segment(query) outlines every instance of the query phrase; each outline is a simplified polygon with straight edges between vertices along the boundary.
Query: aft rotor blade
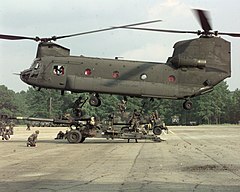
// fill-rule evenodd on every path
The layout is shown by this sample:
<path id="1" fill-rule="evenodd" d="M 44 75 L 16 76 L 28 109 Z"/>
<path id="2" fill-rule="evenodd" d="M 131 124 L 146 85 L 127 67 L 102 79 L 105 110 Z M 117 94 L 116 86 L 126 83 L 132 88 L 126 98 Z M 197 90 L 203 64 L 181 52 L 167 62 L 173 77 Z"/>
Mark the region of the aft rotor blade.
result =
<path id="1" fill-rule="evenodd" d="M 52 40 L 55 40 L 65 38 L 77 36 L 89 34 L 94 33 L 101 32 L 105 31 L 112 30 L 120 28 L 135 26 L 140 25 L 153 23 L 163 21 L 161 20 L 151 20 L 153 21 L 149 21 L 136 23 L 125 25 L 113 27 L 105 28 L 103 29 L 95 30 L 84 32 L 73 34 L 61 36 L 53 37 L 54 39 Z"/>
<path id="2" fill-rule="evenodd" d="M 194 12 L 201 25 L 202 29 L 206 32 L 210 32 L 208 31 L 212 30 L 212 28 L 210 24 L 210 17 L 207 15 L 209 15 L 207 11 L 197 9 L 193 9 Z"/>
<path id="3" fill-rule="evenodd" d="M 130 29 L 139 30 L 152 31 L 159 32 L 174 33 L 186 33 L 197 34 L 200 32 L 196 31 L 190 31 L 176 30 L 170 30 L 160 29 L 148 28 L 134 27 L 120 27 L 123 28 Z"/>
<path id="4" fill-rule="evenodd" d="M 240 37 L 240 33 L 232 33 L 222 32 L 218 32 L 219 35 L 227 35 L 233 37 Z"/>
<path id="5" fill-rule="evenodd" d="M 37 37 L 29 37 L 23 36 L 9 35 L 0 34 L 0 39 L 11 40 L 32 40 L 37 41 L 40 39 Z"/>

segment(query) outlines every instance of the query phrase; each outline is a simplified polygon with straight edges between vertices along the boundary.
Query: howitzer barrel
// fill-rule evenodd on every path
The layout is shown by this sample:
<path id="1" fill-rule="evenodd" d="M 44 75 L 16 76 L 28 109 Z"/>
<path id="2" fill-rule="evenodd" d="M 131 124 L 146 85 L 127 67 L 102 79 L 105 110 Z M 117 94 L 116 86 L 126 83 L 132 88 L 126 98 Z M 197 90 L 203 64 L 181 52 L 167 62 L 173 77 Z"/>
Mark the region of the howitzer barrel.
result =
<path id="1" fill-rule="evenodd" d="M 31 121 L 35 121 L 50 122 L 54 122 L 54 119 L 43 118 L 39 118 L 27 117 L 10 117 L 9 119 L 24 120 Z"/>
<path id="2" fill-rule="evenodd" d="M 43 118 L 27 117 L 10 117 L 6 115 L 2 115 L 1 113 L 0 118 L 2 120 L 19 120 L 32 121 L 45 122 L 49 122 L 55 124 L 71 124 L 77 121 L 74 119 L 57 119 Z"/>

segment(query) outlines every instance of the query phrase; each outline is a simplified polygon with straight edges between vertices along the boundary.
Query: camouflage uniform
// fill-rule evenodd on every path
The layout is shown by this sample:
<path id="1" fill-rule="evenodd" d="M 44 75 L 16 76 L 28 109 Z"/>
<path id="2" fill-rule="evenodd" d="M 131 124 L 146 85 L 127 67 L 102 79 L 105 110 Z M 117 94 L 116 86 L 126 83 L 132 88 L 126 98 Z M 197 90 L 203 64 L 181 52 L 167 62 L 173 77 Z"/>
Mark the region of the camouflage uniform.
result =
<path id="1" fill-rule="evenodd" d="M 2 138 L 3 141 L 5 139 L 8 140 L 6 134 L 6 126 L 4 122 L 2 120 L 0 123 L 0 130 Z"/>
<path id="2" fill-rule="evenodd" d="M 121 100 L 121 102 L 118 106 L 121 114 L 123 114 L 126 110 L 126 101 L 125 100 Z"/>
<path id="3" fill-rule="evenodd" d="M 37 131 L 34 132 L 36 133 L 34 133 L 28 137 L 27 143 L 27 147 L 31 146 L 29 147 L 35 147 L 36 145 L 37 138 L 39 133 L 38 129 Z"/>
<path id="4" fill-rule="evenodd" d="M 132 131 L 136 131 L 134 132 L 138 131 L 138 129 L 140 126 L 141 117 L 141 113 L 139 112 L 138 112 L 135 108 L 132 116 L 129 122 L 130 123 L 132 127 Z M 136 144 L 138 142 L 136 138 L 135 140 Z M 131 139 L 128 139 L 128 144 L 130 140 Z"/>
<path id="5" fill-rule="evenodd" d="M 13 127 L 14 129 L 15 124 L 11 121 L 9 124 L 9 134 L 12 135 L 14 134 Z"/>
<path id="6" fill-rule="evenodd" d="M 83 112 L 81 108 L 82 108 L 85 102 L 82 98 L 83 97 L 79 97 L 75 102 L 73 108 L 73 112 L 76 117 L 80 117 L 83 116 Z"/>
<path id="7" fill-rule="evenodd" d="M 5 129 L 5 132 L 3 137 L 5 140 L 9 140 L 10 138 L 10 130 L 9 129 Z"/>
<path id="8" fill-rule="evenodd" d="M 129 122 L 131 124 L 133 131 L 136 131 L 137 129 L 138 127 L 139 129 L 141 117 L 141 113 L 137 112 L 137 110 L 135 109 L 131 118 Z"/>
<path id="9" fill-rule="evenodd" d="M 157 116 L 155 112 L 151 112 L 153 113 L 150 115 L 149 121 L 152 127 L 154 127 L 156 124 Z"/>
<path id="10" fill-rule="evenodd" d="M 2 136 L 3 123 L 4 122 L 0 121 L 0 136 Z"/>
<path id="11" fill-rule="evenodd" d="M 65 134 L 61 131 L 58 132 L 60 133 L 58 133 L 56 138 L 54 139 L 64 139 Z"/>

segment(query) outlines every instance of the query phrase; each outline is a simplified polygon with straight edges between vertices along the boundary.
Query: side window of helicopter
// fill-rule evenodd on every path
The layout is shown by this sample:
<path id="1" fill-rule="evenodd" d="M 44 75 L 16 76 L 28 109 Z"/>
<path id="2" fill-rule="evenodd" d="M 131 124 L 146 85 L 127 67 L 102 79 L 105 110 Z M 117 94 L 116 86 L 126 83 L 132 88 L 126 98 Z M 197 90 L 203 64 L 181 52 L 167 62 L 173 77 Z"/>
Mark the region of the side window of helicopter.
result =
<path id="1" fill-rule="evenodd" d="M 173 83 L 177 80 L 176 79 L 174 75 L 170 75 L 168 78 L 168 82 Z"/>
<path id="2" fill-rule="evenodd" d="M 142 80 L 146 80 L 148 76 L 146 76 L 148 75 L 144 73 L 140 75 L 140 79 Z"/>
<path id="3" fill-rule="evenodd" d="M 53 69 L 53 73 L 56 75 L 61 76 L 59 75 L 64 75 L 64 66 L 56 65 L 54 65 Z"/>
<path id="4" fill-rule="evenodd" d="M 119 71 L 115 71 L 112 73 L 112 77 L 115 78 L 119 78 L 120 74 Z"/>

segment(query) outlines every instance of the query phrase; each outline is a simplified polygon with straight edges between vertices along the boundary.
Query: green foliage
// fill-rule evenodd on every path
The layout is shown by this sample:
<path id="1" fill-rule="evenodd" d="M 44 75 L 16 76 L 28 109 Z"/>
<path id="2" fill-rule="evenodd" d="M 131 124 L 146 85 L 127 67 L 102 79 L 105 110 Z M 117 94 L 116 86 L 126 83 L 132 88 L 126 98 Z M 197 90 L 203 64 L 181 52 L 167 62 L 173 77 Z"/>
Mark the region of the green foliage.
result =
<path id="1" fill-rule="evenodd" d="M 192 99 L 194 108 L 190 111 L 183 110 L 182 106 L 183 100 L 154 99 L 153 101 L 149 101 L 149 99 L 134 98 L 128 97 L 127 105 L 127 112 L 132 113 L 136 109 L 146 115 L 148 115 L 156 110 L 161 118 L 169 125 L 173 116 L 179 116 L 181 124 L 185 124 L 191 121 L 196 121 L 199 123 L 208 124 L 215 123 L 213 124 L 224 123 L 237 123 L 240 119 L 240 90 L 236 89 L 233 93 L 229 91 L 226 82 L 222 82 L 216 86 L 212 92 Z M 67 92 L 62 96 L 59 91 L 42 89 L 40 92 L 30 87 L 26 92 L 22 91 L 19 93 L 9 90 L 5 86 L 1 85 L 0 88 L 0 113 L 2 113 L 13 116 L 24 116 L 48 118 L 57 118 L 66 114 L 72 114 L 74 102 L 80 95 L 85 99 L 89 98 L 89 94 L 85 93 L 81 94 L 71 94 Z M 100 94 L 100 97 L 102 101 L 102 105 L 99 107 L 92 107 L 86 102 L 83 108 L 86 115 L 99 117 L 100 119 L 104 119 L 111 113 L 119 114 L 119 105 L 123 97 L 114 95 Z"/>
<path id="2" fill-rule="evenodd" d="M 16 93 L 14 99 L 14 101 L 17 105 L 18 110 L 16 111 L 15 115 L 20 116 L 30 116 L 30 114 L 28 108 L 27 101 L 26 96 L 27 98 L 27 93 L 24 91 L 19 92 L 21 93 Z"/>
<path id="3" fill-rule="evenodd" d="M 32 88 L 29 88 L 27 92 L 26 101 L 27 99 L 27 104 L 30 115 L 30 116 L 34 117 L 55 118 L 56 118 L 68 112 L 68 109 L 71 108 L 72 102 L 72 97 L 67 94 L 63 96 L 61 95 L 59 91 L 53 90 L 45 90 L 37 91 Z"/>
<path id="4" fill-rule="evenodd" d="M 219 84 L 215 87 L 215 88 L 211 93 L 200 96 L 196 104 L 197 107 L 198 105 L 197 116 L 201 119 L 201 123 L 205 123 L 209 124 L 214 123 L 218 124 L 219 123 L 224 123 L 220 121 L 224 119 L 223 115 L 224 116 L 226 114 L 227 108 L 230 103 L 230 92 L 226 83 L 227 82 L 223 82 Z"/>
<path id="5" fill-rule="evenodd" d="M 3 85 L 1 85 L 0 88 L 0 113 L 5 114 L 11 116 L 17 113 L 18 105 L 17 107 L 17 102 L 15 100 L 15 94 L 12 90 L 8 90 L 8 88 Z"/>
<path id="6" fill-rule="evenodd" d="M 240 90 L 238 89 L 234 91 L 235 92 L 230 93 L 230 98 L 226 108 L 226 117 L 225 121 L 228 121 L 230 123 L 238 123 L 240 120 Z"/>

